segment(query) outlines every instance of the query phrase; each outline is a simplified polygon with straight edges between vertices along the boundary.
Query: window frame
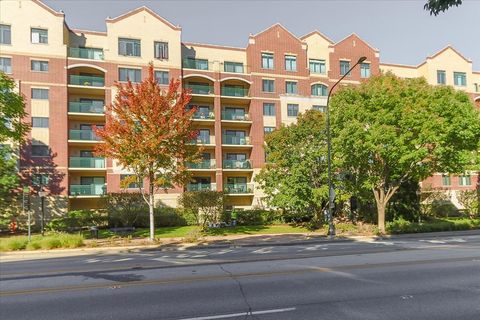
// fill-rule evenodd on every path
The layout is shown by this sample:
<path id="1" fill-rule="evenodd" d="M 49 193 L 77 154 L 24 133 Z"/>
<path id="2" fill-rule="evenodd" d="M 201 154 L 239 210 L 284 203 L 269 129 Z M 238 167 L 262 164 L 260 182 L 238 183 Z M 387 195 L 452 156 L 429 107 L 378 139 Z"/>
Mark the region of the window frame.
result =
<path id="1" fill-rule="evenodd" d="M 323 59 L 309 59 L 309 69 L 310 73 L 316 74 L 320 74 L 325 75 L 326 73 L 326 61 Z M 314 64 L 318 64 L 319 68 L 319 72 L 312 70 L 312 65 L 316 65 Z M 313 69 L 315 69 L 314 67 Z M 322 71 L 323 69 L 323 73 Z"/>
<path id="2" fill-rule="evenodd" d="M 446 85 L 446 71 L 444 70 L 437 70 L 437 84 L 442 85 Z M 440 79 L 441 80 L 440 78 L 443 77 L 443 81 L 441 83 Z M 441 77 L 440 76 L 441 74 Z"/>
<path id="3" fill-rule="evenodd" d="M 36 72 L 49 72 L 49 61 L 43 60 L 34 60 L 32 59 L 30 64 L 31 66 L 31 71 Z M 39 71 L 34 69 L 34 64 L 36 64 L 37 62 L 40 67 Z M 46 69 L 45 67 L 46 65 Z"/>
<path id="4" fill-rule="evenodd" d="M 120 56 L 133 57 L 141 57 L 141 40 L 139 39 L 128 38 L 118 37 L 118 55 Z M 127 46 L 130 42 L 132 46 L 131 48 L 132 54 L 128 54 L 128 50 L 129 51 Z M 124 49 L 125 47 L 125 53 L 123 54 L 121 53 L 122 49 L 121 43 L 124 42 L 125 44 Z M 138 55 L 136 54 L 137 49 L 138 51 Z"/>
<path id="5" fill-rule="evenodd" d="M 318 105 L 312 105 L 312 110 L 314 110 L 324 113 L 326 112 L 326 106 Z"/>
<path id="6" fill-rule="evenodd" d="M 466 87 L 467 85 L 467 76 L 466 72 L 460 72 L 454 71 L 453 74 L 454 81 L 454 85 L 460 87 Z M 461 83 L 457 83 L 457 79 L 462 79 Z M 458 76 L 462 76 L 459 78 L 458 77 Z"/>
<path id="7" fill-rule="evenodd" d="M 48 44 L 48 29 L 33 27 L 30 28 L 31 32 L 30 31 L 31 35 L 30 39 L 32 44 Z M 38 35 L 38 42 L 34 42 L 34 35 L 37 31 Z M 41 33 L 44 32 L 44 34 Z"/>
<path id="8" fill-rule="evenodd" d="M 11 25 L 4 24 L 0 24 L 0 44 L 5 45 L 11 45 L 12 43 L 12 39 Z M 8 42 L 3 42 L 5 41 L 4 32 L 6 33 L 8 30 Z"/>
<path id="9" fill-rule="evenodd" d="M 287 104 L 287 117 L 298 117 L 299 109 L 299 105 L 297 104 Z"/>
<path id="10" fill-rule="evenodd" d="M 346 72 L 350 69 L 350 61 L 344 60 L 340 60 L 339 63 L 340 68 L 339 72 L 340 76 L 345 76 L 343 75 L 351 76 L 351 72 L 347 74 Z M 345 65 L 347 66 L 346 70 L 343 70 Z"/>
<path id="11" fill-rule="evenodd" d="M 261 65 L 262 69 L 270 70 L 274 70 L 275 63 L 274 58 L 274 54 L 272 53 L 266 52 L 262 52 L 261 55 Z M 267 63 L 268 64 L 263 63 L 266 61 Z M 271 67 L 270 64 L 270 60 L 271 62 Z M 265 58 L 266 60 L 264 60 Z"/>
<path id="12" fill-rule="evenodd" d="M 472 186 L 471 176 L 470 174 L 466 174 L 464 175 L 458 176 L 459 180 L 459 186 L 466 187 Z"/>
<path id="13" fill-rule="evenodd" d="M 360 77 L 364 79 L 372 77 L 371 76 L 371 63 L 367 62 L 362 62 L 364 63 L 360 63 Z M 366 72 L 364 75 L 364 71 L 367 70 L 368 70 L 368 75 Z M 367 66 L 368 66 L 368 68 L 364 68 Z"/>
<path id="14" fill-rule="evenodd" d="M 285 83 L 285 93 L 288 94 L 293 94 L 297 95 L 298 93 L 298 82 L 296 81 L 292 81 L 286 80 Z M 293 92 L 289 92 L 289 85 L 293 86 L 291 88 Z M 294 89 L 296 90 L 293 90 Z"/>
<path id="15" fill-rule="evenodd" d="M 31 127 L 34 128 L 49 128 L 49 118 L 47 117 L 33 117 L 32 115 L 31 120 Z"/>
<path id="16" fill-rule="evenodd" d="M 297 57 L 296 55 L 286 54 L 284 57 L 284 62 L 285 71 L 293 72 L 297 72 Z"/>
<path id="17" fill-rule="evenodd" d="M 0 61 L 3 61 L 0 64 L 0 71 L 2 71 L 6 74 L 12 74 L 12 58 L 10 57 L 0 57 Z M 4 64 L 4 61 L 9 61 L 9 66 L 7 66 Z M 9 69 L 9 70 L 7 69 L 8 67 Z M 5 66 L 7 67 L 6 69 Z"/>
<path id="18" fill-rule="evenodd" d="M 319 83 L 315 83 L 311 85 L 311 95 L 314 96 L 320 97 L 324 97 L 328 96 L 328 86 L 327 86 L 324 84 Z M 321 94 L 317 94 L 318 92 L 318 89 L 317 88 L 321 88 Z"/>
<path id="19" fill-rule="evenodd" d="M 244 73 L 244 64 L 241 62 L 224 61 L 224 72 L 233 73 Z M 227 66 L 233 67 L 232 71 L 227 70 Z M 241 71 L 237 71 L 238 66 L 239 67 L 241 67 Z"/>
<path id="20" fill-rule="evenodd" d="M 442 186 L 451 186 L 451 176 L 449 175 L 444 174 L 443 176 L 442 174 Z"/>
<path id="21" fill-rule="evenodd" d="M 133 83 L 138 83 L 142 81 L 142 76 L 141 72 L 142 70 L 137 68 L 133 68 L 119 67 L 118 70 L 118 76 L 119 82 L 128 82 L 129 80 Z M 134 71 L 135 73 L 135 77 L 136 77 L 138 71 L 139 78 L 139 81 L 135 81 L 129 78 L 128 73 L 130 71 Z M 121 77 L 121 70 L 125 70 L 126 72 L 126 80 L 122 80 Z"/>
<path id="22" fill-rule="evenodd" d="M 50 155 L 49 148 L 47 145 L 31 145 L 31 157 L 48 157 Z M 34 154 L 34 148 L 35 148 L 41 148 L 47 152 L 40 154 Z M 40 149 L 36 149 L 38 150 Z"/>
<path id="23" fill-rule="evenodd" d="M 143 188 L 143 181 L 138 181 L 134 182 L 132 182 L 124 189 L 136 189 Z M 133 176 L 133 174 L 121 174 L 120 177 L 120 185 L 122 181 L 123 180 L 131 176 Z"/>
<path id="24" fill-rule="evenodd" d="M 275 131 L 276 128 L 271 126 L 264 126 L 264 135 L 266 135 L 272 133 L 274 131 Z"/>
<path id="25" fill-rule="evenodd" d="M 168 60 L 169 58 L 169 46 L 168 42 L 162 41 L 154 41 L 154 58 L 160 60 Z M 157 46 L 159 46 L 158 53 L 159 53 L 157 56 Z"/>
<path id="26" fill-rule="evenodd" d="M 155 70 L 154 72 L 154 76 L 157 81 L 160 85 L 169 85 L 170 80 L 170 76 L 169 71 L 161 70 Z M 160 78 L 157 77 L 157 73 L 161 73 L 163 76 Z M 166 73 L 166 82 L 164 76 Z M 163 81 L 160 81 L 161 80 Z"/>
<path id="27" fill-rule="evenodd" d="M 275 91 L 275 80 L 269 79 L 262 79 L 262 92 L 267 93 L 274 93 Z M 265 84 L 267 83 L 271 83 L 271 90 L 266 91 L 265 88 Z M 270 89 L 270 86 L 268 86 L 268 89 Z"/>
<path id="28" fill-rule="evenodd" d="M 31 88 L 31 99 L 38 100 L 49 100 L 49 89 L 43 88 Z M 46 98 L 40 97 L 34 97 L 34 91 L 37 92 L 42 92 L 42 93 L 46 92 Z M 42 96 L 42 94 L 39 95 Z"/>
<path id="29" fill-rule="evenodd" d="M 275 103 L 263 103 L 263 116 L 276 116 L 276 112 Z M 272 112 L 267 112 L 267 114 L 266 114 L 265 110 L 274 111 Z"/>

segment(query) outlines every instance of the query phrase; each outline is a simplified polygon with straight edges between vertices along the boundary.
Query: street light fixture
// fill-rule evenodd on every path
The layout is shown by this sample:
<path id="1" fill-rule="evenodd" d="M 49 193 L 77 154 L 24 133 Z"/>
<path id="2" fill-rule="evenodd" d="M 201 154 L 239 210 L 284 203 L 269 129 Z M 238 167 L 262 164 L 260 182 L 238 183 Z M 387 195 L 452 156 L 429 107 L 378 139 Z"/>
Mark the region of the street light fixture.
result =
<path id="1" fill-rule="evenodd" d="M 330 113 L 329 102 L 331 94 L 336 86 L 358 65 L 363 62 L 367 59 L 364 55 L 358 59 L 358 60 L 334 85 L 330 88 L 327 99 L 326 111 L 327 141 L 327 152 L 328 180 L 329 197 L 328 200 L 328 211 L 327 209 L 329 226 L 328 233 L 329 236 L 335 236 L 335 227 L 333 223 L 333 216 L 332 212 L 334 204 L 335 193 L 332 181 L 331 162 L 331 143 L 330 120 Z"/>

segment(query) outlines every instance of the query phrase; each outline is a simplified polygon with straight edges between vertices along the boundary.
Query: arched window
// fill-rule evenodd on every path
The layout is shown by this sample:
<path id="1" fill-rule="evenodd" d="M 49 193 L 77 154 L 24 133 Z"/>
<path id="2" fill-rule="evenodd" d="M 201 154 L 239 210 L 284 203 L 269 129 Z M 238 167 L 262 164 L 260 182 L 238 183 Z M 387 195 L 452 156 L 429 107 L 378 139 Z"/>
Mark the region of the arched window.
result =
<path id="1" fill-rule="evenodd" d="M 311 86 L 311 95 L 316 96 L 327 96 L 328 94 L 328 87 L 322 84 L 315 84 Z"/>

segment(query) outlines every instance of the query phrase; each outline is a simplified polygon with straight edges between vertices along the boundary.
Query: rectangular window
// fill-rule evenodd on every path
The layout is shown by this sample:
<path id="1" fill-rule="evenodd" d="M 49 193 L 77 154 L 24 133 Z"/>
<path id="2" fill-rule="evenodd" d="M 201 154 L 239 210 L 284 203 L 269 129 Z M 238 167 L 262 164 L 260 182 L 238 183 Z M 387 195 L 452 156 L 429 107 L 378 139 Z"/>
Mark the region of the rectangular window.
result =
<path id="1" fill-rule="evenodd" d="M 119 69 L 119 81 L 127 82 L 129 80 L 132 82 L 141 82 L 141 71 L 140 69 L 120 68 Z"/>
<path id="2" fill-rule="evenodd" d="M 42 145 L 32 145 L 32 156 L 36 157 L 45 156 L 49 156 L 49 150 L 48 146 Z"/>
<path id="3" fill-rule="evenodd" d="M 469 175 L 462 175 L 464 176 L 459 176 L 459 185 L 462 186 L 471 186 L 471 176 Z"/>
<path id="4" fill-rule="evenodd" d="M 168 43 L 166 42 L 156 42 L 155 40 L 154 45 L 154 57 L 157 59 L 165 59 L 165 60 L 169 58 L 168 51 Z"/>
<path id="5" fill-rule="evenodd" d="M 244 73 L 244 68 L 243 63 L 231 62 L 224 62 L 224 70 L 225 72 L 240 73 Z"/>
<path id="6" fill-rule="evenodd" d="M 34 71 L 48 72 L 49 66 L 49 62 L 47 61 L 31 60 L 31 70 Z"/>
<path id="7" fill-rule="evenodd" d="M 132 182 L 128 184 L 127 188 L 131 189 L 132 188 L 142 188 L 143 186 L 143 182 L 137 180 L 136 182 Z M 133 175 L 125 174 L 121 174 L 120 176 L 120 180 L 122 181 L 131 176 Z"/>
<path id="8" fill-rule="evenodd" d="M 466 73 L 462 72 L 454 72 L 454 85 L 457 86 L 467 86 Z"/>
<path id="9" fill-rule="evenodd" d="M 297 71 L 297 69 L 296 56 L 290 55 L 286 55 L 285 58 L 285 70 L 288 71 Z"/>
<path id="10" fill-rule="evenodd" d="M 206 144 L 210 144 L 210 130 L 208 129 L 200 129 L 197 138 L 197 142 L 199 143 Z"/>
<path id="11" fill-rule="evenodd" d="M 450 186 L 451 184 L 451 177 L 448 175 L 442 175 L 442 186 Z"/>
<path id="12" fill-rule="evenodd" d="M 12 73 L 11 60 L 11 58 L 8 58 L 0 57 L 0 71 L 4 71 L 3 72 L 8 74 Z"/>
<path id="13" fill-rule="evenodd" d="M 360 72 L 361 78 L 369 78 L 371 74 L 370 69 L 370 63 L 361 63 L 360 66 Z"/>
<path id="14" fill-rule="evenodd" d="M 275 129 L 275 127 L 264 127 L 264 134 L 266 135 L 274 131 Z"/>
<path id="15" fill-rule="evenodd" d="M 347 73 L 350 68 L 350 62 L 348 61 L 340 61 L 340 75 L 342 75 L 342 76 L 347 74 Z M 348 75 L 350 75 L 349 73 Z"/>
<path id="16" fill-rule="evenodd" d="M 263 53 L 261 54 L 262 60 L 262 68 L 267 69 L 274 69 L 274 57 L 273 53 Z"/>
<path id="17" fill-rule="evenodd" d="M 10 25 L 6 25 L 0 24 L 0 43 L 3 44 L 11 44 L 11 27 Z"/>
<path id="18" fill-rule="evenodd" d="M 262 79 L 262 91 L 265 92 L 274 92 L 274 80 L 264 79 Z"/>
<path id="19" fill-rule="evenodd" d="M 167 71 L 155 71 L 155 77 L 156 79 L 159 84 L 168 85 L 169 83 L 169 72 Z"/>
<path id="20" fill-rule="evenodd" d="M 325 60 L 321 60 L 311 59 L 309 61 L 309 68 L 311 73 L 320 74 L 326 74 L 326 67 Z"/>
<path id="21" fill-rule="evenodd" d="M 287 81 L 285 82 L 286 86 L 286 93 L 289 94 L 296 94 L 298 93 L 297 82 L 291 81 Z"/>
<path id="22" fill-rule="evenodd" d="M 44 29 L 32 28 L 31 31 L 31 42 L 35 44 L 41 43 L 46 44 L 48 43 L 48 30 Z"/>
<path id="23" fill-rule="evenodd" d="M 445 85 L 446 83 L 446 72 L 443 70 L 437 70 L 437 84 L 440 84 Z"/>
<path id="24" fill-rule="evenodd" d="M 312 109 L 317 111 L 324 112 L 326 111 L 326 107 L 324 106 L 318 105 L 314 105 L 313 104 Z"/>
<path id="25" fill-rule="evenodd" d="M 31 98 L 34 99 L 48 100 L 49 98 L 49 89 L 45 89 L 33 88 L 31 90 Z"/>
<path id="26" fill-rule="evenodd" d="M 118 41 L 118 51 L 119 55 L 128 56 L 135 56 L 140 57 L 141 55 L 141 40 L 123 38 L 119 38 Z"/>
<path id="27" fill-rule="evenodd" d="M 273 103 L 264 103 L 263 106 L 263 115 L 266 116 L 275 116 L 275 104 Z"/>
<path id="28" fill-rule="evenodd" d="M 297 117 L 298 115 L 299 105 L 297 104 L 287 104 L 287 116 L 290 117 Z"/>
<path id="29" fill-rule="evenodd" d="M 49 118 L 47 117 L 32 117 L 32 128 L 48 128 L 49 126 Z"/>
<path id="30" fill-rule="evenodd" d="M 49 178 L 48 174 L 40 174 L 36 173 L 38 174 L 32 174 L 31 178 L 32 182 L 32 185 L 37 186 L 44 186 L 48 185 L 49 179 Z"/>

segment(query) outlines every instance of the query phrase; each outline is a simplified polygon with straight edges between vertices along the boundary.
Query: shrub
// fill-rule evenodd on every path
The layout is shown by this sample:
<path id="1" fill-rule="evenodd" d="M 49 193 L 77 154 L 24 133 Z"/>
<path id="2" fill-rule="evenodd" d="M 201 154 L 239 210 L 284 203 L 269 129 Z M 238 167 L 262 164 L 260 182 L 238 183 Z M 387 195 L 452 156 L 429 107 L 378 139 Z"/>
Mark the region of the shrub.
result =
<path id="1" fill-rule="evenodd" d="M 182 212 L 174 208 L 164 207 L 159 208 L 155 208 L 154 212 L 155 218 L 155 227 L 166 227 L 185 226 L 188 224 L 186 218 L 182 214 Z"/>
<path id="2" fill-rule="evenodd" d="M 57 233 L 53 233 L 45 236 L 36 235 L 31 237 L 31 242 L 28 242 L 28 236 L 16 236 L 9 238 L 4 238 L 0 239 L 0 251 L 28 250 L 48 249 L 63 248 L 75 248 L 80 247 L 84 245 L 84 239 L 82 235 L 75 234 Z"/>
<path id="3" fill-rule="evenodd" d="M 399 219 L 392 222 L 387 223 L 387 231 L 394 234 L 409 233 L 432 232 L 465 230 L 476 229 L 480 228 L 480 219 L 472 219 L 462 218 L 454 219 L 450 218 L 448 219 L 434 219 L 430 221 L 426 222 L 418 223 L 414 222 L 410 222 L 403 219 Z"/>
<path id="4" fill-rule="evenodd" d="M 56 231 L 72 231 L 79 228 L 87 226 L 100 225 L 104 225 L 107 220 L 105 216 L 98 212 L 86 210 L 78 210 L 74 211 L 70 211 L 63 217 L 53 219 L 45 225 L 47 230 Z"/>
<path id="5" fill-rule="evenodd" d="M 194 192 L 184 192 L 180 197 L 178 201 L 184 212 L 188 215 L 194 215 L 197 225 L 201 225 L 204 230 L 209 223 L 218 223 L 220 219 L 224 204 L 224 196 L 222 192 L 212 191 L 196 191 Z"/>
<path id="6" fill-rule="evenodd" d="M 465 191 L 461 191 L 458 195 L 458 199 L 459 201 L 468 213 L 470 218 L 475 218 L 476 216 L 480 216 L 480 190 L 463 190 Z"/>
<path id="7" fill-rule="evenodd" d="M 258 209 L 254 209 L 250 210 L 237 211 L 237 225 L 264 225 L 271 224 L 275 222 L 279 222 L 281 220 L 278 212 L 274 211 Z"/>
<path id="8" fill-rule="evenodd" d="M 108 225 L 111 227 L 131 227 L 138 226 L 137 220 L 143 220 L 146 213 L 148 218 L 148 208 L 141 193 L 133 193 L 121 192 L 119 193 L 109 193 L 106 199 L 108 218 Z M 146 224 L 148 226 L 148 219 Z M 141 221 L 139 224 L 143 224 Z"/>

